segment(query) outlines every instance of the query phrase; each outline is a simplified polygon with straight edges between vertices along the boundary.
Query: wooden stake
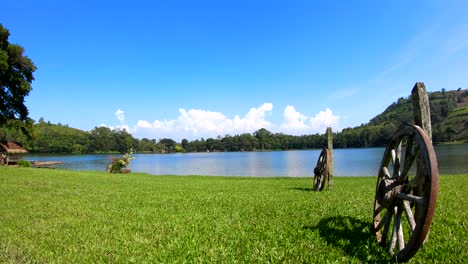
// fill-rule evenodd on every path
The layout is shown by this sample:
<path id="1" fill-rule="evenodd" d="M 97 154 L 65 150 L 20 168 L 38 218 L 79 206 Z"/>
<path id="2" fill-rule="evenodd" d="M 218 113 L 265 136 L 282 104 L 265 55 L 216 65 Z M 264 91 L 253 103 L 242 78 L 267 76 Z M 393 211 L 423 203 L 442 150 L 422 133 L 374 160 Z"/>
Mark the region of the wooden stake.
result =
<path id="1" fill-rule="evenodd" d="M 423 82 L 416 82 L 416 83 L 412 90 L 412 94 L 413 110 L 415 126 L 416 125 L 420 126 L 431 141 L 432 141 L 432 133 L 430 111 L 430 105 L 428 95 L 425 86 Z M 423 243 L 426 244 L 429 238 L 430 230 L 429 230 Z"/>
<path id="2" fill-rule="evenodd" d="M 412 93 L 413 111 L 415 124 L 421 127 L 432 142 L 431 116 L 430 118 L 430 107 L 429 100 L 424 83 L 422 82 L 417 82 L 413 88 Z"/>
<path id="3" fill-rule="evenodd" d="M 329 172 L 328 179 L 328 189 L 332 189 L 333 185 L 333 138 L 332 131 L 331 127 L 327 127 L 326 134 L 327 134 L 328 148 L 330 152 Z"/>

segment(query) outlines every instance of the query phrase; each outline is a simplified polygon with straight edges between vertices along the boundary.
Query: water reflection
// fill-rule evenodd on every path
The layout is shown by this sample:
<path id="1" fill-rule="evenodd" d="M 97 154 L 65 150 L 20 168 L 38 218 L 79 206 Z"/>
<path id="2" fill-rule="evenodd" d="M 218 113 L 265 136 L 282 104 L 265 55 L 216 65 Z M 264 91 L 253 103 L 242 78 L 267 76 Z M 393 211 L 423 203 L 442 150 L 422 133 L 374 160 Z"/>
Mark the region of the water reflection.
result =
<path id="1" fill-rule="evenodd" d="M 244 152 L 212 153 L 161 154 L 135 154 L 136 159 L 132 161 L 131 168 L 133 172 L 143 172 L 156 175 L 213 175 L 236 176 L 255 176 L 262 177 L 266 176 L 307 177 L 312 177 L 314 168 L 321 150 L 305 150 L 301 151 Z M 376 174 L 384 152 L 384 148 L 367 148 L 363 149 L 334 149 L 334 176 L 372 176 Z M 61 161 L 65 163 L 56 167 L 74 170 L 92 170 L 103 171 L 112 157 L 120 157 L 120 155 L 28 155 L 25 159 L 43 161 Z M 440 174 L 453 174 L 468 173 L 468 144 L 463 145 L 448 145 L 435 147 L 438 160 Z"/>

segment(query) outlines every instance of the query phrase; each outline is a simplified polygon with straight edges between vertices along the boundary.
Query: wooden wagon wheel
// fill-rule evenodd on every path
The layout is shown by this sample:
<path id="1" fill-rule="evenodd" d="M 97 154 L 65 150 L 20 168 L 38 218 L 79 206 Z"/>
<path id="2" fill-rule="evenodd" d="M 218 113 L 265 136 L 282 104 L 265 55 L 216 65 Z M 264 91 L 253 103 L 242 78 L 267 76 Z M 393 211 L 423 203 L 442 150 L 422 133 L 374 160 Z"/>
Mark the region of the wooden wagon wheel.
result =
<path id="1" fill-rule="evenodd" d="M 420 127 L 407 125 L 399 129 L 386 148 L 379 171 L 375 196 L 372 231 L 376 234 L 378 243 L 387 248 L 389 252 L 396 261 L 401 262 L 407 261 L 416 253 L 427 237 L 435 210 L 438 188 L 438 167 L 435 153 L 430 140 Z"/>
<path id="2" fill-rule="evenodd" d="M 325 185 L 329 172 L 330 151 L 326 148 L 324 147 L 321 152 L 318 159 L 317 164 L 314 170 L 314 175 L 313 190 L 320 191 L 322 191 Z"/>

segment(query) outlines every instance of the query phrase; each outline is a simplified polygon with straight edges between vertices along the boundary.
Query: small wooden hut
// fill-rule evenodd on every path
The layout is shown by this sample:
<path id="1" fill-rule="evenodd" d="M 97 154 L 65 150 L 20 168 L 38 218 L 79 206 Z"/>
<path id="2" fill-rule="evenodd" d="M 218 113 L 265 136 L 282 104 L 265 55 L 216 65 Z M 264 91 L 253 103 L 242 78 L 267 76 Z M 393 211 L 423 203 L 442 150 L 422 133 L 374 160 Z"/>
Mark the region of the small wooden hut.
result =
<path id="1" fill-rule="evenodd" d="M 5 142 L 0 142 L 0 165 L 6 165 L 15 164 L 19 161 L 18 160 L 22 159 L 22 155 L 26 154 L 28 152 L 21 145 L 21 144 L 15 142 L 9 141 L 3 141 Z"/>

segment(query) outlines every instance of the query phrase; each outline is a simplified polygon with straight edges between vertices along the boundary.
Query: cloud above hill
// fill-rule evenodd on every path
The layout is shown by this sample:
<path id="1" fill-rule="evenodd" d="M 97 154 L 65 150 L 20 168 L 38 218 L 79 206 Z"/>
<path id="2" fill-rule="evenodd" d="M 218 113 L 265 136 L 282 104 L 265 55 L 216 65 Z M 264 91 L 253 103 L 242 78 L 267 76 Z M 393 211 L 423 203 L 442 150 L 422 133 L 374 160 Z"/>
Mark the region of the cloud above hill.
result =
<path id="1" fill-rule="evenodd" d="M 125 112 L 119 109 L 114 113 L 121 125 L 113 126 L 106 126 L 112 129 L 118 128 L 125 129 L 131 133 L 136 137 L 141 138 L 145 137 L 150 139 L 171 138 L 179 142 L 183 137 L 192 140 L 213 137 L 246 133 L 252 133 L 262 128 L 265 128 L 275 133 L 279 132 L 287 134 L 296 135 L 324 133 L 326 127 L 331 126 L 336 130 L 340 117 L 336 115 L 328 108 L 312 116 L 308 116 L 296 110 L 294 106 L 289 105 L 284 108 L 281 124 L 275 124 L 269 120 L 273 119 L 272 113 L 273 107 L 273 103 L 265 103 L 257 107 L 250 108 L 244 116 L 236 115 L 233 117 L 229 117 L 220 112 L 197 109 L 188 109 L 180 108 L 177 119 L 167 120 L 157 120 L 152 121 L 144 120 L 138 120 L 136 124 L 132 126 L 125 123 Z"/>

